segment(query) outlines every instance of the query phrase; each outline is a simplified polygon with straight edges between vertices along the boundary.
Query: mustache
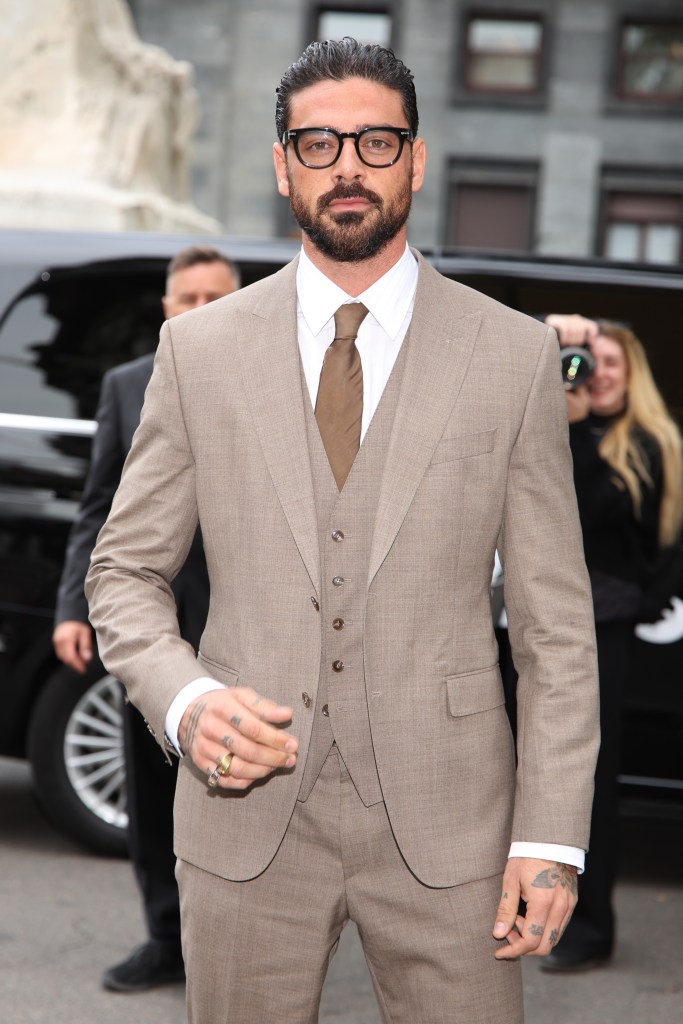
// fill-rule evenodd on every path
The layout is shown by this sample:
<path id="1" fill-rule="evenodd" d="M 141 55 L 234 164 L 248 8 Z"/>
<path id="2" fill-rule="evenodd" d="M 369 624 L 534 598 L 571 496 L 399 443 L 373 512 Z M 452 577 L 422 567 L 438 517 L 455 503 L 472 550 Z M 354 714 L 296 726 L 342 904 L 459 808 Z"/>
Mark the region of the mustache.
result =
<path id="1" fill-rule="evenodd" d="M 339 199 L 345 199 L 362 198 L 375 205 L 380 209 L 383 205 L 381 197 L 376 193 L 365 188 L 359 183 L 346 184 L 338 183 L 334 188 L 320 196 L 317 201 L 317 207 L 318 213 L 323 212 L 330 203 Z"/>

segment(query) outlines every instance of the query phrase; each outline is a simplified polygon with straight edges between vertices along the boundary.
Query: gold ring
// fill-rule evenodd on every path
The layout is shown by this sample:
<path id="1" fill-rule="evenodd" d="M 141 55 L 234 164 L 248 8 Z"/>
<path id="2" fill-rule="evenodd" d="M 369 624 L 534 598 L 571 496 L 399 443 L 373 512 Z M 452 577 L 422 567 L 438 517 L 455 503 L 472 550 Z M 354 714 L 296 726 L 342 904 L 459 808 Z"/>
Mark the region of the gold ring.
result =
<path id="1" fill-rule="evenodd" d="M 230 753 L 226 753 L 221 757 L 217 759 L 217 766 L 216 770 L 218 771 L 220 776 L 228 776 L 230 773 L 230 769 L 234 754 Z"/>
<path id="2" fill-rule="evenodd" d="M 214 788 L 218 785 L 218 781 L 222 774 L 218 767 L 208 772 L 207 783 L 209 787 Z"/>

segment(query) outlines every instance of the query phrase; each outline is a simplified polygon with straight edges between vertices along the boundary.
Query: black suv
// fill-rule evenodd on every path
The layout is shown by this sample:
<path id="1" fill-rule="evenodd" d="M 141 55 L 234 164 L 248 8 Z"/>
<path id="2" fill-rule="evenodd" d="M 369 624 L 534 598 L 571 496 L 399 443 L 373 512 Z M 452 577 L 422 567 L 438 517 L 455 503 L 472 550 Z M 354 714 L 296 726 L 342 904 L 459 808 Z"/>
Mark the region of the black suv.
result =
<path id="1" fill-rule="evenodd" d="M 121 689 L 96 659 L 83 678 L 61 665 L 54 657 L 51 638 L 54 603 L 70 524 L 78 506 L 87 465 L 101 378 L 108 368 L 154 350 L 158 339 L 166 263 L 179 249 L 197 239 L 179 236 L 79 234 L 0 231 L 0 708 L 0 756 L 30 758 L 38 799 L 53 823 L 92 849 L 111 855 L 126 853 L 126 814 L 120 716 Z M 455 252 L 426 252 L 427 258 L 442 272 L 519 309 L 531 312 L 575 312 L 629 322 L 645 343 L 656 377 L 674 414 L 683 416 L 683 353 L 677 337 L 683 317 L 683 274 L 666 268 Z M 683 603 L 664 622 L 642 632 L 629 686 L 622 782 L 625 796 L 683 810 Z M 298 245 L 289 241 L 218 238 L 210 241 L 238 262 L 246 285 L 279 268 L 295 254 Z"/>

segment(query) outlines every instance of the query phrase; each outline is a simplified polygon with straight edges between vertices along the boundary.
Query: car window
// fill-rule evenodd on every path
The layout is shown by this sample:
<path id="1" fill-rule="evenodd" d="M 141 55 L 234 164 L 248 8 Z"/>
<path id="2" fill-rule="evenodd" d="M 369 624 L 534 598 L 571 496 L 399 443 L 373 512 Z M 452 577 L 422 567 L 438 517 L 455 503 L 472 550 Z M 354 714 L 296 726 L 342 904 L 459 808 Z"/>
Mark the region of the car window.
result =
<path id="1" fill-rule="evenodd" d="M 683 314 L 683 282 L 667 287 L 658 286 L 655 274 L 649 285 L 631 283 L 626 280 L 607 283 L 601 280 L 592 280 L 589 274 L 575 270 L 576 280 L 571 280 L 571 270 L 562 281 L 538 272 L 535 278 L 526 278 L 522 275 L 502 277 L 493 268 L 493 273 L 470 272 L 459 268 L 447 274 L 455 279 L 485 293 L 511 307 L 531 315 L 543 315 L 551 312 L 580 313 L 590 318 L 612 320 L 624 323 L 634 331 L 644 345 L 653 374 L 671 412 L 683 427 L 683 349 L 678 340 Z"/>
<path id="2" fill-rule="evenodd" d="M 46 272 L 9 307 L 0 323 L 0 413 L 87 420 L 92 419 L 96 410 L 102 375 L 108 368 L 155 350 L 162 318 L 160 297 L 163 293 L 163 273 L 125 271 L 107 266 L 94 266 L 53 273 Z"/>
<path id="3" fill-rule="evenodd" d="M 2 329 L 0 356 L 0 411 L 11 413 L 68 417 L 74 416 L 72 396 L 63 391 L 46 387 L 43 382 L 43 375 L 35 349 L 42 342 L 37 339 L 52 339 L 57 332 L 58 322 L 47 313 L 45 296 L 30 296 L 17 304 L 10 310 Z"/>
<path id="4" fill-rule="evenodd" d="M 519 308 L 532 313 L 566 312 L 578 312 L 588 317 L 617 321 L 625 324 L 633 330 L 644 345 L 653 374 L 672 414 L 683 424 L 683 350 L 678 340 L 683 309 L 683 289 L 648 288 L 625 284 L 615 285 L 595 284 L 588 282 L 555 283 L 546 281 L 520 284 L 515 301 Z"/>

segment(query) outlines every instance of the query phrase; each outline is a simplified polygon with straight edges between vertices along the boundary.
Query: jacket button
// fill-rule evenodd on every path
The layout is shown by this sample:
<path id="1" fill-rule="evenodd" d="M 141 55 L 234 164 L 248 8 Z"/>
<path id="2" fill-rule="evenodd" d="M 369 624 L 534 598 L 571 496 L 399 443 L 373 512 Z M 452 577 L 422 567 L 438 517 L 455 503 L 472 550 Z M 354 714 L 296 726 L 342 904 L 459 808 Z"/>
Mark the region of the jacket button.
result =
<path id="1" fill-rule="evenodd" d="M 311 707 L 312 703 L 311 697 L 305 691 L 302 695 L 302 700 L 304 705 L 307 709 Z"/>
<path id="2" fill-rule="evenodd" d="M 333 620 L 332 625 L 335 630 L 340 631 L 344 626 L 344 622 L 343 618 L 338 617 Z"/>
<path id="3" fill-rule="evenodd" d="M 329 709 L 327 704 L 324 704 L 322 708 L 322 713 L 325 717 L 329 717 Z"/>
<path id="4" fill-rule="evenodd" d="M 311 596 L 311 601 L 316 611 L 319 611 L 319 604 L 315 596 Z"/>
<path id="5" fill-rule="evenodd" d="M 335 576 L 332 580 L 333 585 L 336 587 L 341 587 L 345 581 L 344 577 L 340 576 Z"/>
<path id="6" fill-rule="evenodd" d="M 344 662 L 340 660 L 336 660 L 332 663 L 332 667 L 335 672 L 342 672 L 344 669 Z"/>
<path id="7" fill-rule="evenodd" d="M 332 539 L 336 542 L 340 542 L 344 539 L 345 535 L 344 535 L 343 531 L 336 529 L 331 533 Z"/>

